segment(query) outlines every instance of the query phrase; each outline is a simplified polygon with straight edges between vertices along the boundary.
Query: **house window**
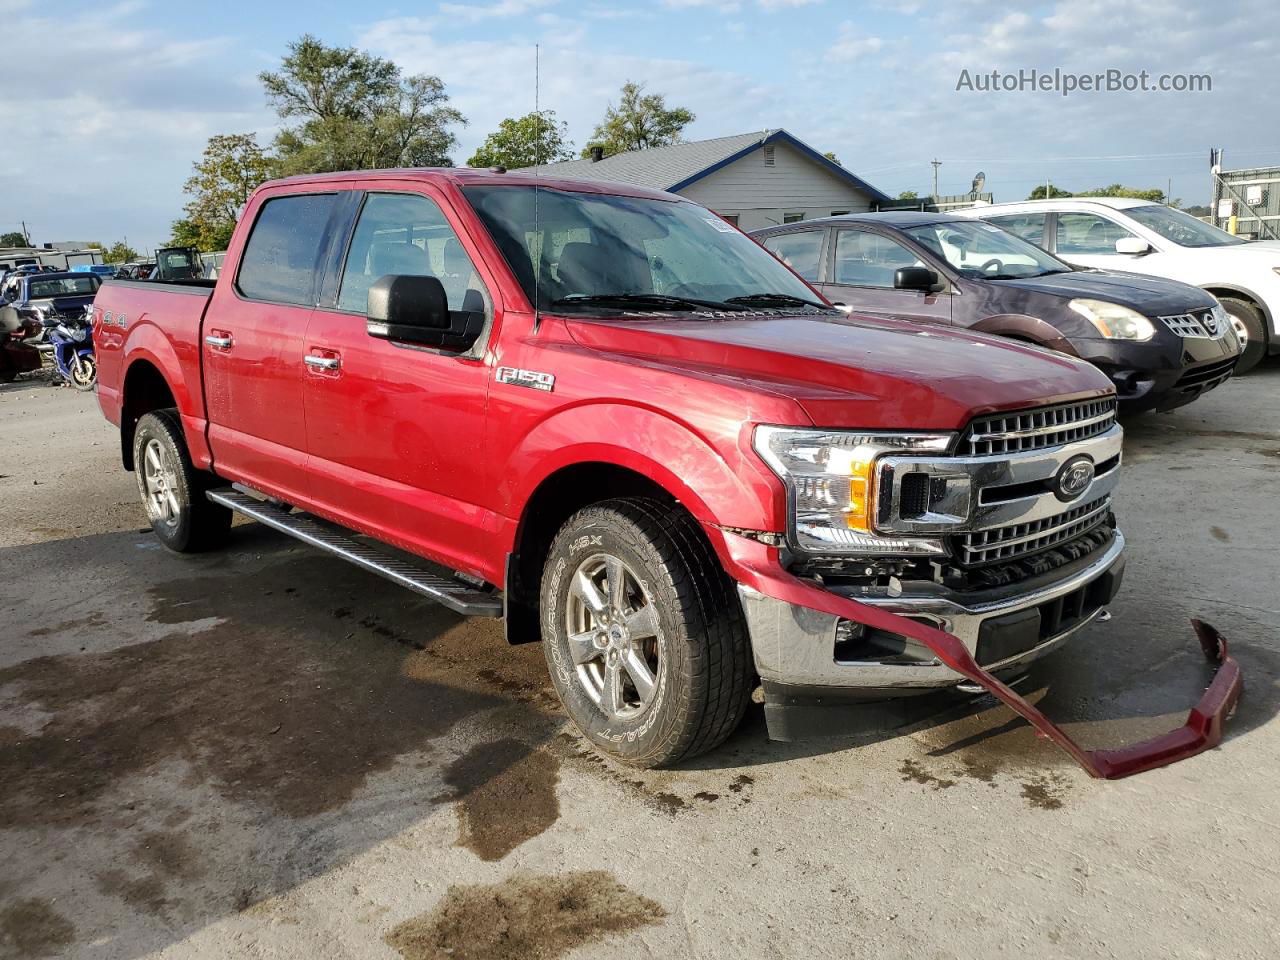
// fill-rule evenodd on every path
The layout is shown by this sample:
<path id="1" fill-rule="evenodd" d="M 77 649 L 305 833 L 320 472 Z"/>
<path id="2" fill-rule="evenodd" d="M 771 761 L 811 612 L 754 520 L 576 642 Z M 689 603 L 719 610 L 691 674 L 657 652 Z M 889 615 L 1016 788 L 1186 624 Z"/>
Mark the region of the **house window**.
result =
<path id="1" fill-rule="evenodd" d="M 739 215 L 733 214 L 724 214 L 722 216 L 724 220 L 733 225 L 737 226 L 739 222 Z"/>
<path id="2" fill-rule="evenodd" d="M 773 145 L 766 145 L 762 148 L 763 160 L 764 165 L 769 166 L 775 165 L 775 149 Z"/>
<path id="3" fill-rule="evenodd" d="M 783 224 L 788 224 L 800 222 L 806 219 L 806 214 L 802 211 L 798 212 L 790 212 L 784 213 L 783 220 Z"/>
<path id="4" fill-rule="evenodd" d="M 830 214 L 832 216 L 842 216 L 847 215 L 852 211 L 848 210 L 832 210 Z"/>

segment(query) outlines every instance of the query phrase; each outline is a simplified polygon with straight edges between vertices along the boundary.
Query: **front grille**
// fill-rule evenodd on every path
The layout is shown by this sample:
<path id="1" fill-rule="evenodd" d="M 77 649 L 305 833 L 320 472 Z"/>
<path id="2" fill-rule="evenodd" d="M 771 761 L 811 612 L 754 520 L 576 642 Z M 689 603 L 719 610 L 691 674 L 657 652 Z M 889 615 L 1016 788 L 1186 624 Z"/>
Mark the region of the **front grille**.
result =
<path id="1" fill-rule="evenodd" d="M 1174 334 L 1184 338 L 1199 339 L 1213 339 L 1222 335 L 1224 331 L 1211 309 L 1182 314 L 1158 317 Z"/>
<path id="2" fill-rule="evenodd" d="M 1026 411 L 1020 411 L 978 418 L 971 422 L 960 444 L 959 453 L 965 456 L 985 456 L 1041 449 L 1079 441 L 1106 433 L 1115 424 L 1117 402 L 1114 396 Z"/>
<path id="3" fill-rule="evenodd" d="M 956 536 L 956 560 L 964 566 L 974 566 L 1014 559 L 1045 550 L 1081 535 L 1106 521 L 1110 510 L 1110 497 L 1106 496 L 1049 517 Z"/>
<path id="4" fill-rule="evenodd" d="M 1184 391 L 1189 390 L 1211 389 L 1219 385 L 1230 377 L 1239 357 L 1230 357 L 1223 360 L 1190 369 L 1181 376 L 1175 385 L 1175 389 Z"/>

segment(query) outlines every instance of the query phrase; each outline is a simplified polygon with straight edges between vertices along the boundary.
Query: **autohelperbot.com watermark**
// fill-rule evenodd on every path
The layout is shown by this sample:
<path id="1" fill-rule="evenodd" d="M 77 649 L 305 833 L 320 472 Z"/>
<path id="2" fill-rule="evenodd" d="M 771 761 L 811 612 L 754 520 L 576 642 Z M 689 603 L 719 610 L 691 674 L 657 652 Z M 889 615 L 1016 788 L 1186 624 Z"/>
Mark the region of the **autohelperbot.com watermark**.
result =
<path id="1" fill-rule="evenodd" d="M 1203 93 L 1212 91 L 1212 75 L 1202 73 L 1155 73 L 1145 70 L 1134 72 L 1113 68 L 1091 73 L 1076 73 L 1056 68 L 1051 71 L 1034 68 L 1025 68 L 1014 71 L 972 71 L 962 68 L 956 83 L 956 92 L 993 93 L 1015 93 L 1020 92 L 1053 93 L 1066 97 L 1078 92 L 1105 92 Z"/>

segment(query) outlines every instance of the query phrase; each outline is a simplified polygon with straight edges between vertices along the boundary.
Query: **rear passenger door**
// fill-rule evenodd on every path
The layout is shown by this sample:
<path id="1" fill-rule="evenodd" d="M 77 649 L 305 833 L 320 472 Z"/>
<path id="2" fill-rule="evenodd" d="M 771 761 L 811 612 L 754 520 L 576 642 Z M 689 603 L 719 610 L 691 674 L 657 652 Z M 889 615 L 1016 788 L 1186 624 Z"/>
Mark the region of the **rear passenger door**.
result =
<path id="1" fill-rule="evenodd" d="M 951 323 L 951 295 L 946 289 L 946 279 L 937 264 L 927 261 L 907 246 L 884 234 L 858 228 L 839 228 L 834 231 L 828 274 L 829 281 L 819 287 L 832 302 L 848 305 L 854 313 L 896 317 L 938 323 Z M 898 268 L 920 266 L 936 271 L 943 289 L 940 293 L 894 289 L 894 276 Z"/>
<path id="2" fill-rule="evenodd" d="M 482 552 L 475 545 L 497 518 L 486 509 L 494 488 L 485 453 L 485 414 L 489 370 L 486 347 L 494 323 L 493 278 L 446 213 L 448 202 L 420 181 L 404 184 L 400 193 L 394 181 L 369 181 L 348 243 L 337 251 L 332 278 L 307 330 L 303 397 L 315 501 L 332 518 L 419 554 L 468 570 L 480 569 L 469 557 Z M 487 330 L 473 348 L 464 354 L 370 337 L 366 332 L 367 292 L 376 280 L 388 274 L 438 276 L 444 287 L 450 309 L 484 312 Z"/>
<path id="3" fill-rule="evenodd" d="M 1046 234 L 1046 220 L 1049 215 L 1045 212 L 998 215 L 981 218 L 1046 250 L 1050 250 L 1050 244 Z"/>
<path id="4" fill-rule="evenodd" d="M 245 215 L 253 220 L 233 283 L 218 285 L 207 312 L 199 346 L 202 353 L 209 442 L 219 474 L 288 500 L 306 500 L 309 490 L 302 394 L 304 338 L 316 297 L 316 286 L 330 218 L 340 194 L 324 193 L 270 195 Z"/>

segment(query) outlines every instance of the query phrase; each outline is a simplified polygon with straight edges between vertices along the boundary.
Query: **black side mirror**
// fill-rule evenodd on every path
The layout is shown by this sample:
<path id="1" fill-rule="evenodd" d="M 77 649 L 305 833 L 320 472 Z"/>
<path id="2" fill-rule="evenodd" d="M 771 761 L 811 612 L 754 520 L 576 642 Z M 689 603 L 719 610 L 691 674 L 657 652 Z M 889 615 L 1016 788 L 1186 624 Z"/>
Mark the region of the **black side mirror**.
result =
<path id="1" fill-rule="evenodd" d="M 367 302 L 367 332 L 369 336 L 430 346 L 462 352 L 474 344 L 483 326 L 484 312 L 449 311 L 446 293 L 440 280 L 433 276 L 407 275 L 384 275 L 369 288 Z"/>
<path id="2" fill-rule="evenodd" d="M 926 292 L 933 292 L 939 285 L 939 279 L 936 272 L 925 267 L 912 266 L 896 269 L 894 276 L 894 289 L 915 290 Z"/>

